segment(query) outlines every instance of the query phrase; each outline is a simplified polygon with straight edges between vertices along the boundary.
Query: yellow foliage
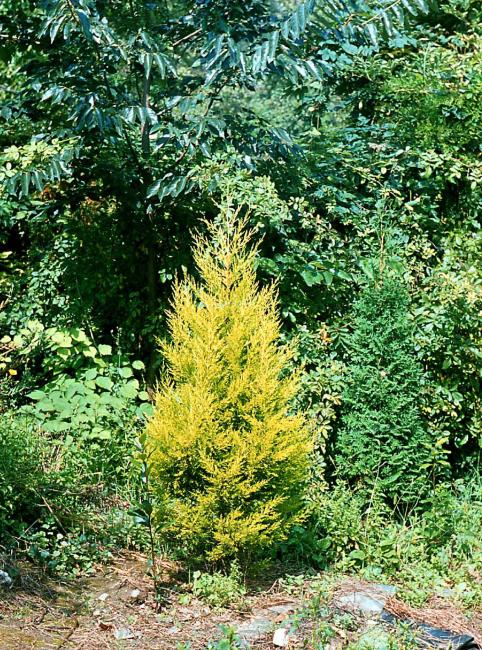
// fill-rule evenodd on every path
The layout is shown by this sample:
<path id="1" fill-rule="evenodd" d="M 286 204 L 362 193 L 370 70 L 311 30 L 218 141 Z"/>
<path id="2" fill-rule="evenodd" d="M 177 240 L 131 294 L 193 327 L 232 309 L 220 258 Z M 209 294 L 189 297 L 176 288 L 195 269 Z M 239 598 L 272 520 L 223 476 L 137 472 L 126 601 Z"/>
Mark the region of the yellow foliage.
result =
<path id="1" fill-rule="evenodd" d="M 201 280 L 198 284 L 191 278 L 176 284 L 169 322 L 171 341 L 162 345 L 169 373 L 158 389 L 155 413 L 147 428 L 152 478 L 164 505 L 159 513 L 164 532 L 193 559 L 206 559 L 213 562 L 262 552 L 286 537 L 292 525 L 301 519 L 300 506 L 311 443 L 302 416 L 290 413 L 290 405 L 298 387 L 298 377 L 285 371 L 293 350 L 279 344 L 280 327 L 274 286 L 259 289 L 255 274 L 256 247 L 249 247 L 251 235 L 235 216 L 227 214 L 217 224 L 209 226 L 208 236 L 196 238 L 194 255 Z"/>

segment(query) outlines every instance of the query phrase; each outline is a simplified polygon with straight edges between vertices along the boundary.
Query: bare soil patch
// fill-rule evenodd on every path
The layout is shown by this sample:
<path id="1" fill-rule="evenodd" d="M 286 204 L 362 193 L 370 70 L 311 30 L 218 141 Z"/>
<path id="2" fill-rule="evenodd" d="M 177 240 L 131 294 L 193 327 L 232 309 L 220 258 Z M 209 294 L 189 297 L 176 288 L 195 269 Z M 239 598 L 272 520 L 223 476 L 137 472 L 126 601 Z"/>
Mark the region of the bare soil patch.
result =
<path id="1" fill-rule="evenodd" d="M 162 588 L 166 598 L 159 608 L 156 603 L 152 581 L 148 575 L 146 558 L 143 554 L 130 553 L 119 557 L 109 565 L 97 567 L 95 575 L 67 582 L 52 579 L 30 566 L 23 566 L 13 588 L 0 592 L 0 650 L 81 650 L 129 649 L 144 650 L 175 650 L 178 644 L 190 642 L 190 650 L 201 650 L 212 640 L 220 637 L 220 625 L 232 626 L 246 634 L 252 649 L 273 649 L 273 630 L 296 620 L 296 628 L 290 637 L 289 648 L 315 648 L 313 639 L 317 621 L 312 609 L 308 608 L 314 594 L 309 580 L 292 592 L 286 591 L 276 576 L 265 576 L 261 591 L 257 592 L 254 585 L 241 609 L 214 610 L 199 600 L 182 598 L 183 582 L 179 566 L 169 562 L 160 563 Z M 482 612 L 469 619 L 446 600 L 435 600 L 426 608 L 417 610 L 391 596 L 385 605 L 388 611 L 402 618 L 425 622 L 458 632 L 469 632 L 480 639 L 482 635 Z M 334 591 L 331 607 L 337 610 L 336 598 L 354 588 L 371 588 L 368 584 L 348 578 L 341 578 Z M 349 632 L 335 627 L 337 637 L 326 647 L 343 648 L 356 636 L 356 631 Z M 357 623 L 361 630 L 366 621 L 361 614 Z"/>

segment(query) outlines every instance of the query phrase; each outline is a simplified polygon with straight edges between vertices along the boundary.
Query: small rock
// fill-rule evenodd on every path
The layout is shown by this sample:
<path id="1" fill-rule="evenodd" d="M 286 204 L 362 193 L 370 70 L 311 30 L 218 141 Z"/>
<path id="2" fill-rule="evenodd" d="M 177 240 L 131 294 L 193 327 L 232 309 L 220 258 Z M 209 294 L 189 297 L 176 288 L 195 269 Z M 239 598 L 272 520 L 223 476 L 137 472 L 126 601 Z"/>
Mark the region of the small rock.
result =
<path id="1" fill-rule="evenodd" d="M 167 629 L 167 631 L 168 634 L 178 634 L 181 630 L 182 629 L 176 626 L 173 626 Z"/>
<path id="2" fill-rule="evenodd" d="M 116 640 L 124 640 L 131 639 L 135 638 L 135 634 L 128 628 L 119 628 L 114 631 L 114 636 Z"/>
<path id="3" fill-rule="evenodd" d="M 273 626 L 272 622 L 266 618 L 256 617 L 239 626 L 237 632 L 239 636 L 246 640 L 257 640 L 272 630 Z"/>
<path id="4" fill-rule="evenodd" d="M 135 601 L 136 601 L 139 599 L 140 593 L 141 593 L 139 589 L 133 589 L 129 594 L 129 596 L 130 600 Z"/>
<path id="5" fill-rule="evenodd" d="M 392 585 L 388 585 L 379 583 L 374 585 L 376 588 L 378 590 L 389 596 L 395 595 L 397 591 L 397 587 Z"/>
<path id="6" fill-rule="evenodd" d="M 280 615 L 287 615 L 290 613 L 294 612 L 296 609 L 296 605 L 292 603 L 288 604 L 276 605 L 266 608 L 271 612 L 272 612 L 276 613 Z"/>
<path id="7" fill-rule="evenodd" d="M 341 608 L 345 608 L 351 611 L 359 611 L 367 615 L 380 614 L 384 607 L 384 603 L 372 597 L 361 592 L 353 592 L 345 596 L 340 597 L 338 601 Z"/>
<path id="8" fill-rule="evenodd" d="M 109 595 L 108 593 L 102 593 L 98 598 L 101 602 L 105 602 Z"/>
<path id="9" fill-rule="evenodd" d="M 287 647 L 289 639 L 289 634 L 287 628 L 279 628 L 274 632 L 273 639 L 273 645 L 277 647 Z"/>
<path id="10" fill-rule="evenodd" d="M 13 582 L 12 579 L 9 574 L 4 571 L 0 571 L 0 585 L 7 587 L 11 587 Z"/>

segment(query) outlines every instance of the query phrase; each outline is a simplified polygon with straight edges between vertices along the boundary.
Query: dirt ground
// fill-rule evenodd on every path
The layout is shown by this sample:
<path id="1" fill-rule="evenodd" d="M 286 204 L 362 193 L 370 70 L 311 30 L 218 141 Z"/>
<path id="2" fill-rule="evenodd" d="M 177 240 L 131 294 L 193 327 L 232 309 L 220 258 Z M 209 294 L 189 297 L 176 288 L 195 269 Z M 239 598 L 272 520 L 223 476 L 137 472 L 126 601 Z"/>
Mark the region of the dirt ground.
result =
<path id="1" fill-rule="evenodd" d="M 275 576 L 266 576 L 262 591 L 250 593 L 241 609 L 214 610 L 198 600 L 182 596 L 179 568 L 168 562 L 161 564 L 162 591 L 166 597 L 160 607 L 156 605 L 152 580 L 148 577 L 146 557 L 140 554 L 131 553 L 118 558 L 110 565 L 97 568 L 95 575 L 70 582 L 56 581 L 25 566 L 12 588 L 0 590 L 0 650 L 39 650 L 64 649 L 103 650 L 107 649 L 174 650 L 186 643 L 191 650 L 205 649 L 209 641 L 220 637 L 220 626 L 227 625 L 246 632 L 251 649 L 273 649 L 273 631 L 291 621 L 296 621 L 295 631 L 290 635 L 289 648 L 321 648 L 314 640 L 314 630 L 317 624 L 315 610 L 310 604 L 313 599 L 310 583 L 301 581 L 295 589 L 286 589 Z M 386 603 L 385 609 L 402 618 L 422 621 L 461 633 L 466 631 L 482 639 L 482 612 L 468 619 L 448 602 L 434 602 L 423 610 L 414 610 L 391 596 Z M 351 590 L 367 587 L 366 583 L 346 578 L 339 581 L 331 598 L 330 608 L 339 608 L 339 597 Z M 342 648 L 347 646 L 354 633 L 335 626 L 336 636 L 323 648 Z M 358 628 L 367 623 L 360 614 Z"/>

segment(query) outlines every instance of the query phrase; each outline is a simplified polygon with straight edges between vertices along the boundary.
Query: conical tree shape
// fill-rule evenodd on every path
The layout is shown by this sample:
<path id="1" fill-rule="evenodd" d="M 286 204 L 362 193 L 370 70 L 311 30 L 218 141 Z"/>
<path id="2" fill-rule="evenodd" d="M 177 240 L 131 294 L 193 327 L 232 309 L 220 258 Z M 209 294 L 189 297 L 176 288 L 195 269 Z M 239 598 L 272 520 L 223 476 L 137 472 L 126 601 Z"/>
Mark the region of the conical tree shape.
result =
<path id="1" fill-rule="evenodd" d="M 290 414 L 289 407 L 298 387 L 298 376 L 283 374 L 292 351 L 279 345 L 280 328 L 275 287 L 258 288 L 254 268 L 256 248 L 249 248 L 250 235 L 234 217 L 225 216 L 218 225 L 209 226 L 209 236 L 196 238 L 194 255 L 201 282 L 190 279 L 176 285 L 169 321 L 171 342 L 163 346 L 169 374 L 158 390 L 155 413 L 148 426 L 147 436 L 151 450 L 151 474 L 164 505 L 160 512 L 164 533 L 192 559 L 217 561 L 261 553 L 285 537 L 300 515 L 301 495 L 306 474 L 310 440 L 301 416 Z"/>
<path id="2" fill-rule="evenodd" d="M 431 463 L 431 449 L 435 441 L 424 427 L 418 406 L 423 383 L 423 375 L 413 353 L 411 327 L 408 319 L 409 297 L 403 282 L 388 278 L 382 283 L 365 289 L 355 306 L 354 329 L 350 338 L 350 360 L 347 387 L 344 392 L 341 426 L 337 442 L 337 474 L 357 486 L 372 491 L 375 486 L 391 503 L 410 504 L 420 500 L 428 485 L 427 476 Z"/>

